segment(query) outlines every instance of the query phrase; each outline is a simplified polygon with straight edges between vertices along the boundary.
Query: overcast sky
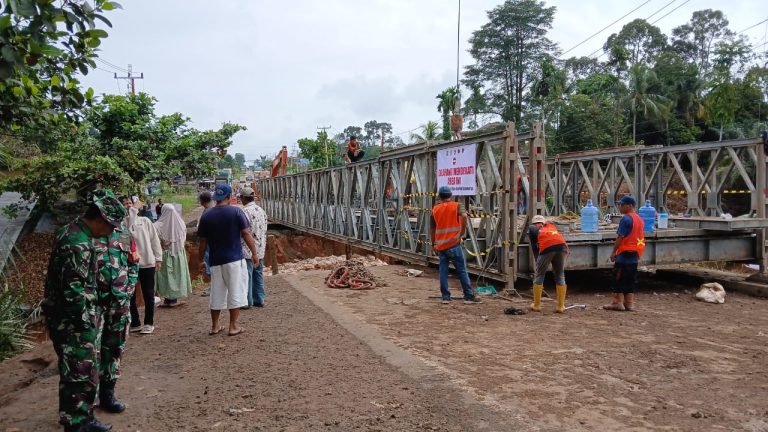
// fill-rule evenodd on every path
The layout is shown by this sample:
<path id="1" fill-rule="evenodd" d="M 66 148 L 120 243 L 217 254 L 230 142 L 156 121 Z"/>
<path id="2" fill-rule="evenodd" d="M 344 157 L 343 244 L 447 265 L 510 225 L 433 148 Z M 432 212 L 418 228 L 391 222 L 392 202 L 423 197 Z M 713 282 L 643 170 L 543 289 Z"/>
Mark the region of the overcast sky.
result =
<path id="1" fill-rule="evenodd" d="M 438 120 L 436 94 L 456 82 L 457 0 L 225 0 L 215 2 L 199 0 L 121 0 L 124 9 L 107 13 L 113 26 L 99 56 L 124 69 L 130 63 L 136 72 L 144 72 L 144 80 L 137 81 L 137 89 L 157 97 L 159 113 L 180 112 L 190 117 L 198 129 L 217 128 L 224 120 L 245 125 L 249 130 L 236 134 L 231 152 L 243 152 L 250 161 L 262 154 L 274 154 L 283 144 L 291 148 L 298 138 L 315 136 L 318 126 L 331 126 L 330 134 L 373 119 L 392 123 L 394 132 L 408 142 L 410 131 L 429 120 Z M 640 5 L 639 9 L 567 55 L 586 55 L 600 48 L 608 36 L 635 18 L 647 18 L 673 0 L 588 0 L 545 1 L 547 5 L 558 7 L 550 36 L 565 51 Z M 757 0 L 677 0 L 649 19 L 669 35 L 672 28 L 687 22 L 693 11 L 710 8 L 723 10 L 730 22 L 731 29 L 738 32 L 768 18 L 764 2 Z M 472 32 L 487 22 L 486 12 L 503 2 L 499 0 L 462 0 L 460 64 L 472 64 L 467 41 Z M 100 64 L 105 69 L 92 71 L 83 81 L 100 93 L 126 92 L 126 81 L 118 83 L 112 76 L 116 69 Z M 755 46 L 766 42 L 767 22 L 744 32 Z"/>

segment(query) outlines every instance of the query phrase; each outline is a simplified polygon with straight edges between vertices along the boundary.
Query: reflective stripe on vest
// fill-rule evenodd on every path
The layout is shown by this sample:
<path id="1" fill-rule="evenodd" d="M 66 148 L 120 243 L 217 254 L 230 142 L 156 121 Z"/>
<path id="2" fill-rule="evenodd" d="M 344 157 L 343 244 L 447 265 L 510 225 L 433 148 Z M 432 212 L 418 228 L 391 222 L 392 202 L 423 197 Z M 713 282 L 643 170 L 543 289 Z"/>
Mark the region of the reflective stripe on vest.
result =
<path id="1" fill-rule="evenodd" d="M 454 201 L 439 203 L 433 207 L 433 217 L 436 225 L 435 236 L 435 249 L 439 251 L 448 249 L 460 243 L 461 239 L 461 220 L 458 213 L 459 203 Z"/>
<path id="2" fill-rule="evenodd" d="M 641 257 L 645 248 L 644 231 L 644 222 L 635 212 L 627 213 L 632 219 L 632 229 L 628 235 L 621 240 L 617 249 L 617 254 L 628 251 L 637 252 L 639 257 Z"/>
<path id="3" fill-rule="evenodd" d="M 539 231 L 538 236 L 539 254 L 550 247 L 562 244 L 566 244 L 565 240 L 561 233 L 560 234 L 555 225 L 556 224 L 546 223 Z"/>

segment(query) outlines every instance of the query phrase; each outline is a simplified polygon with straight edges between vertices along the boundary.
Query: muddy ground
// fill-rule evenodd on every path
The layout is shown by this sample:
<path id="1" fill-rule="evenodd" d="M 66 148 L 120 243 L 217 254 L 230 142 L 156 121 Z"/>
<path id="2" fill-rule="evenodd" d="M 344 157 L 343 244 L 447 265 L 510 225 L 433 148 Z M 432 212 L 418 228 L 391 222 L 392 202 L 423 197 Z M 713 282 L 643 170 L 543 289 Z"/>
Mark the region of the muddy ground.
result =
<path id="1" fill-rule="evenodd" d="M 158 310 L 154 335 L 130 337 L 117 393 L 129 407 L 124 414 L 112 415 L 96 411 L 99 419 L 112 423 L 117 431 L 377 431 L 405 431 L 520 430 L 519 420 L 501 415 L 470 398 L 443 373 L 427 366 L 343 312 L 324 305 L 334 316 L 314 304 L 280 277 L 267 278 L 267 307 L 242 311 L 241 321 L 247 332 L 237 336 L 207 335 L 210 324 L 206 298 L 194 295 L 186 306 Z M 0 431 L 57 431 L 57 374 L 55 368 L 55 355 L 48 343 L 0 365 Z M 344 326 L 333 320 L 346 318 Z"/>
<path id="2" fill-rule="evenodd" d="M 604 275 L 597 273 L 569 273 L 569 303 L 588 304 L 587 310 L 573 310 L 562 316 L 552 313 L 552 301 L 546 301 L 544 313 L 510 317 L 501 313 L 509 305 L 524 307 L 530 302 L 487 299 L 482 305 L 440 304 L 435 269 L 427 269 L 423 279 L 400 276 L 403 266 L 371 267 L 389 286 L 369 291 L 332 290 L 321 285 L 328 271 L 311 271 L 267 279 L 268 307 L 243 312 L 242 321 L 248 330 L 238 337 L 208 336 L 207 298 L 193 296 L 184 308 L 157 310 L 155 335 L 130 338 L 118 391 L 130 408 L 124 415 L 97 414 L 114 424 L 116 431 L 216 430 L 251 431 L 377 430 L 388 431 L 434 430 L 717 431 L 768 431 L 768 301 L 729 292 L 724 305 L 710 305 L 693 300 L 693 286 L 674 286 L 644 278 L 635 313 L 606 312 L 598 308 L 610 299 Z M 22 356 L 0 363 L 0 431 L 57 431 L 55 354 L 45 343 Z M 456 279 L 451 279 L 454 296 L 460 295 Z"/>
<path id="3" fill-rule="evenodd" d="M 389 280 L 389 287 L 365 292 L 326 289 L 320 284 L 326 272 L 307 272 L 287 278 L 302 289 L 314 291 L 352 313 L 359 321 L 371 324 L 387 338 L 435 368 L 445 371 L 469 394 L 495 409 L 526 419 L 526 423 L 550 430 L 640 431 L 651 430 L 692 431 L 768 431 L 768 375 L 768 301 L 730 292 L 724 305 L 712 305 L 693 300 L 693 287 L 670 286 L 644 279 L 637 301 L 637 313 L 608 312 L 598 308 L 610 300 L 607 281 L 596 273 L 584 273 L 574 280 L 567 302 L 587 304 L 587 310 L 572 310 L 564 315 L 552 314 L 553 302 L 545 302 L 545 313 L 520 316 L 502 315 L 503 308 L 513 305 L 524 308 L 530 301 L 514 303 L 499 299 L 487 299 L 482 305 L 440 304 L 436 279 L 395 276 L 398 266 L 371 268 L 372 273 Z M 451 280 L 454 297 L 461 293 L 456 279 Z M 428 269 L 428 276 L 436 277 L 436 270 Z"/>

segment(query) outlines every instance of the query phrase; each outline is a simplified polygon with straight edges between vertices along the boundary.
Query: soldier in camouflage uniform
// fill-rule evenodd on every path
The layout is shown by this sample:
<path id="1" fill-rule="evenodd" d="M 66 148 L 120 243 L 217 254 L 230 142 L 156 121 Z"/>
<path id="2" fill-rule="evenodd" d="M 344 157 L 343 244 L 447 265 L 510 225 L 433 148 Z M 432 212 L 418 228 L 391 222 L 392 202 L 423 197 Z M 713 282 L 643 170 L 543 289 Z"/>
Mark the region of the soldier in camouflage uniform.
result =
<path id="1" fill-rule="evenodd" d="M 66 431 L 98 432 L 111 430 L 111 425 L 98 422 L 94 417 L 93 408 L 98 390 L 101 408 L 111 412 L 121 412 L 126 407 L 114 398 L 114 387 L 128 324 L 128 300 L 135 284 L 138 267 L 138 258 L 131 254 L 131 240 L 120 230 L 125 213 L 123 206 L 108 190 L 96 190 L 89 198 L 89 206 L 84 215 L 57 232 L 49 266 L 43 305 L 52 342 L 59 358 L 59 405 L 60 423 L 64 425 Z"/>

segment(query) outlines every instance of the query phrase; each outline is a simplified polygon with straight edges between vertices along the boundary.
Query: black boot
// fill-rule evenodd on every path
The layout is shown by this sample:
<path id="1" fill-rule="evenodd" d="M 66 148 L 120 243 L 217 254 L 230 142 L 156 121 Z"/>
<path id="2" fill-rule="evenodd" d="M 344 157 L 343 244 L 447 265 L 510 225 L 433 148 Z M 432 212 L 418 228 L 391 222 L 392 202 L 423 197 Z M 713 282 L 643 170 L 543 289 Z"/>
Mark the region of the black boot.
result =
<path id="1" fill-rule="evenodd" d="M 99 400 L 100 402 L 99 406 L 104 410 L 111 413 L 121 413 L 126 409 L 125 404 L 115 398 L 115 387 L 116 381 L 112 381 L 101 381 L 99 389 Z"/>
<path id="2" fill-rule="evenodd" d="M 107 432 L 112 430 L 112 425 L 110 424 L 100 422 L 93 417 L 91 417 L 79 425 L 65 426 L 65 432 Z"/>

